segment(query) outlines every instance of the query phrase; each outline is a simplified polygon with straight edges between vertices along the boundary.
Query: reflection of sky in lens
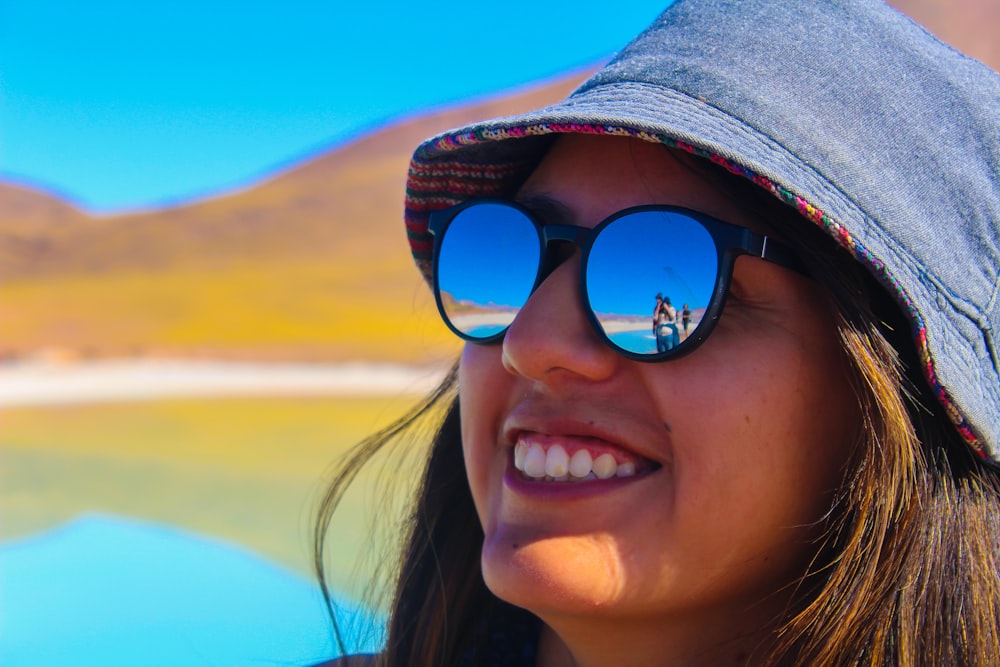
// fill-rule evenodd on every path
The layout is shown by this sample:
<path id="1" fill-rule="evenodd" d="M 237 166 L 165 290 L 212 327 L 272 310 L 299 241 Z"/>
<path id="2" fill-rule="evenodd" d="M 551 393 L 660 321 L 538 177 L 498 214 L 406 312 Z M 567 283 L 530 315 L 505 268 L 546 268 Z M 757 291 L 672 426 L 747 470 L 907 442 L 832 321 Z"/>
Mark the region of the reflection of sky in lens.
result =
<path id="1" fill-rule="evenodd" d="M 520 307 L 528 296 L 537 271 L 539 244 L 537 234 L 531 222 L 518 211 L 508 207 L 484 204 L 462 212 L 453 220 L 446 233 L 438 268 L 441 287 L 457 301 Z"/>
<path id="2" fill-rule="evenodd" d="M 715 283 L 717 267 L 717 255 L 713 241 L 706 230 L 697 222 L 685 217 L 661 212 L 646 212 L 616 221 L 602 232 L 591 254 L 588 267 L 588 284 L 594 309 L 599 313 L 652 316 L 657 292 L 669 298 L 678 311 L 686 302 L 693 311 L 706 305 Z"/>

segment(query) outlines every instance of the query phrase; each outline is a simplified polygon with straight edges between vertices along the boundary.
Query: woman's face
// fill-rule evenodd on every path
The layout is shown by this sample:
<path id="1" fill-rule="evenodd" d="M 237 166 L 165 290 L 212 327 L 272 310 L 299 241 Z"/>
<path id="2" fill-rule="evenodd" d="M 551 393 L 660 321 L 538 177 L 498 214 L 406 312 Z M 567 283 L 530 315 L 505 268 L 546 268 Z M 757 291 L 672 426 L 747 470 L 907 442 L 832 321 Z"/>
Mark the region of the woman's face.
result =
<path id="1" fill-rule="evenodd" d="M 738 258 L 725 311 L 710 337 L 695 352 L 671 362 L 645 363 L 628 360 L 604 344 L 591 329 L 578 292 L 579 250 L 545 280 L 513 322 L 502 345 L 467 345 L 462 356 L 460 381 L 463 448 L 471 491 L 486 535 L 481 562 L 487 584 L 497 596 L 533 611 L 554 628 L 583 629 L 591 621 L 629 620 L 629 629 L 648 623 L 690 626 L 692 632 L 738 632 L 764 624 L 782 610 L 788 596 L 778 591 L 804 572 L 815 551 L 816 524 L 829 508 L 857 428 L 856 406 L 830 309 L 819 286 L 800 275 L 756 258 Z M 676 161 L 665 148 L 647 142 L 605 137 L 569 136 L 559 140 L 517 195 L 520 202 L 542 211 L 563 208 L 574 224 L 591 227 L 621 209 L 642 204 L 672 204 L 694 209 L 735 224 L 756 227 L 741 207 Z M 531 481 L 514 468 L 515 444 L 546 452 L 558 444 L 570 455 L 582 449 L 636 466 L 634 475 L 587 481 Z"/>

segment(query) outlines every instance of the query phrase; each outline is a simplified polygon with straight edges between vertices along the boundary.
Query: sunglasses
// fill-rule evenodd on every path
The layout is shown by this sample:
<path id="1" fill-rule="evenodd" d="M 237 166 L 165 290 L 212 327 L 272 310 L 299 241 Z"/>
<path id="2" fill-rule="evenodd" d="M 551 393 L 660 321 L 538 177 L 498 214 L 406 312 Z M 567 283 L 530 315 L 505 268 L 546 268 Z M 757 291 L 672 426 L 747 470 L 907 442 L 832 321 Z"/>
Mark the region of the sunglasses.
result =
<path id="1" fill-rule="evenodd" d="M 607 344 L 628 358 L 651 361 L 678 357 L 692 351 L 707 338 L 721 314 L 737 256 L 746 254 L 801 272 L 800 263 L 788 248 L 765 236 L 688 209 L 656 205 L 634 207 L 617 212 L 592 228 L 543 222 L 529 210 L 511 201 L 476 199 L 431 214 L 429 228 L 434 237 L 433 289 L 440 313 L 447 326 L 464 340 L 485 344 L 499 342 L 535 289 L 567 257 L 573 244 L 581 249 L 580 294 L 593 329 Z"/>

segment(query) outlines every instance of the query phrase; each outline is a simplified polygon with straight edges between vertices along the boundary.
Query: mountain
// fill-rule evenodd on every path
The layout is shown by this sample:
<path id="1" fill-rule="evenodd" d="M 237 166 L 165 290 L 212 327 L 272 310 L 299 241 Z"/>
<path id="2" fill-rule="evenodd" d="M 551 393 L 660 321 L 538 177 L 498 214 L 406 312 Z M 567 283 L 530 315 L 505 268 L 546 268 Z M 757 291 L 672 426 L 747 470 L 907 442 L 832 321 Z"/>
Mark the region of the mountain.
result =
<path id="1" fill-rule="evenodd" d="M 406 169 L 414 146 L 437 132 L 478 119 L 520 112 L 564 97 L 586 75 L 581 72 L 516 93 L 405 120 L 322 154 L 243 191 L 164 210 L 109 217 L 92 217 L 57 199 L 18 185 L 0 185 L 0 357 L 21 357 L 47 349 L 71 356 L 155 355 L 263 359 L 421 361 L 451 358 L 459 347 L 437 319 L 433 301 L 412 264 L 401 221 Z"/>
<path id="2" fill-rule="evenodd" d="M 0 183 L 0 200 L 4 201 L 0 226 L 0 251 L 4 251 L 0 280 L 110 272 L 132 267 L 145 270 L 182 264 L 217 265 L 245 259 L 297 256 L 335 260 L 348 249 L 380 250 L 387 245 L 405 247 L 400 225 L 406 170 L 411 150 L 422 140 L 442 130 L 477 119 L 522 111 L 566 95 L 584 75 L 579 74 L 516 94 L 413 118 L 374 132 L 311 159 L 246 190 L 163 210 L 108 217 L 90 217 L 60 200 L 25 187 Z"/>
<path id="3" fill-rule="evenodd" d="M 447 128 L 474 120 L 527 110 L 563 97 L 585 76 L 582 72 L 517 93 L 407 119 L 328 151 L 242 191 L 163 210 L 108 217 L 92 217 L 56 197 L 19 185 L 0 183 L 0 358 L 22 357 L 53 349 L 69 357 L 146 355 L 258 359 L 341 360 L 358 359 L 412 363 L 451 358 L 459 347 L 437 319 L 432 300 L 411 264 L 401 221 L 404 181 L 410 152 L 421 140 Z M 1000 45 L 993 28 L 1000 24 L 1000 4 L 994 0 L 893 0 L 892 4 L 929 27 L 932 32 L 996 69 L 1000 66 Z"/>
<path id="4" fill-rule="evenodd" d="M 923 25 L 938 38 L 986 64 L 995 71 L 1000 71 L 1000 40 L 997 35 L 1000 28 L 1000 2 L 996 0 L 887 0 L 889 4 Z"/>

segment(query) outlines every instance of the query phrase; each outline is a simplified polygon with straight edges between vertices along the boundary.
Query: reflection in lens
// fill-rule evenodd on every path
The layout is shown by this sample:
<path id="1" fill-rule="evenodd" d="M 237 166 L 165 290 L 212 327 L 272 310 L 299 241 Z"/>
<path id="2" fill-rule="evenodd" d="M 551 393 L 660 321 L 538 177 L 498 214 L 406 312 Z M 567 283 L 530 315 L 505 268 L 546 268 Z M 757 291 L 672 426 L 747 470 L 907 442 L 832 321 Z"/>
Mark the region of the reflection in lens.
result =
<path id="1" fill-rule="evenodd" d="M 600 232 L 589 255 L 586 271 L 587 292 L 591 308 L 608 338 L 622 349 L 637 354 L 654 354 L 674 349 L 697 330 L 713 293 L 718 269 L 718 255 L 713 239 L 701 223 L 683 214 L 660 211 L 647 211 L 627 215 L 612 222 Z"/>
<path id="2" fill-rule="evenodd" d="M 438 254 L 436 278 L 444 311 L 454 328 L 470 337 L 488 338 L 502 332 L 512 321 L 530 295 L 539 265 L 540 243 L 533 223 L 519 210 L 502 204 L 484 203 L 472 206 L 460 212 L 446 229 Z"/>

